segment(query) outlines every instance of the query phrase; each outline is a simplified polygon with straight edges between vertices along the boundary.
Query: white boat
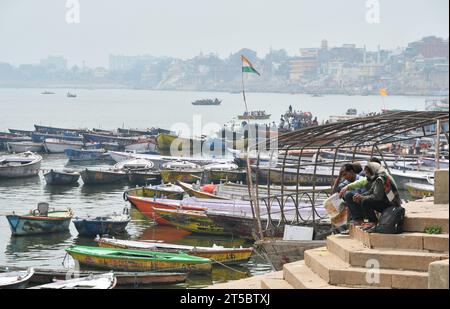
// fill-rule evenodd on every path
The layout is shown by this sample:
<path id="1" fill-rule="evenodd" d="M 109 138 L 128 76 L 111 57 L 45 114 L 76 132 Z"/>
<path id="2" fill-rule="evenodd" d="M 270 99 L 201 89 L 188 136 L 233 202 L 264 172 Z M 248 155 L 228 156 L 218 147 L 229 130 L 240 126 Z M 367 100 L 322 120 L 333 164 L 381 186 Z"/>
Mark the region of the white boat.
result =
<path id="1" fill-rule="evenodd" d="M 418 184 L 430 184 L 434 183 L 434 172 L 418 171 L 402 170 L 394 169 L 390 169 L 390 173 L 394 178 L 396 182 L 399 189 L 406 190 L 408 189 L 407 184 L 411 182 Z"/>
<path id="2" fill-rule="evenodd" d="M 21 153 L 29 151 L 32 152 L 42 152 L 44 148 L 42 143 L 37 143 L 29 141 L 24 141 L 22 142 L 8 142 L 7 145 L 8 152 L 13 153 Z"/>
<path id="3" fill-rule="evenodd" d="M 212 170 L 217 171 L 229 171 L 236 170 L 239 168 L 238 165 L 237 165 L 233 163 L 215 163 L 213 164 L 209 164 L 204 166 L 204 170 L 208 171 Z"/>
<path id="4" fill-rule="evenodd" d="M 34 269 L 32 268 L 27 269 L 29 270 L 20 271 L 16 271 L 0 273 L 0 289 L 16 289 L 25 288 L 25 287 L 34 274 Z"/>
<path id="5" fill-rule="evenodd" d="M 0 159 L 0 178 L 14 178 L 29 177 L 38 175 L 41 166 L 42 156 L 38 155 L 31 152 L 26 152 L 20 154 L 1 156 Z"/>
<path id="6" fill-rule="evenodd" d="M 156 143 L 154 140 L 144 139 L 146 140 L 139 141 L 135 143 L 125 146 L 125 151 L 133 151 L 138 153 L 141 152 L 141 153 L 146 152 L 155 152 L 157 151 L 156 147 Z"/>
<path id="7" fill-rule="evenodd" d="M 63 153 L 67 149 L 73 149 L 77 150 L 82 149 L 83 145 L 83 142 L 52 139 L 45 139 L 44 143 L 44 147 L 47 152 L 50 153 Z"/>
<path id="8" fill-rule="evenodd" d="M 126 160 L 115 164 L 114 166 L 114 170 L 149 170 L 154 168 L 154 164 L 152 161 L 144 159 L 133 159 L 129 160 Z"/>
<path id="9" fill-rule="evenodd" d="M 187 161 L 178 160 L 169 162 L 163 164 L 163 168 L 165 169 L 178 170 L 185 170 L 198 169 L 202 168 L 198 165 L 194 163 Z"/>
<path id="10" fill-rule="evenodd" d="M 112 289 L 117 285 L 117 281 L 113 272 L 99 275 L 91 275 L 87 277 L 65 280 L 59 280 L 52 283 L 46 284 L 31 288 L 34 289 Z"/>

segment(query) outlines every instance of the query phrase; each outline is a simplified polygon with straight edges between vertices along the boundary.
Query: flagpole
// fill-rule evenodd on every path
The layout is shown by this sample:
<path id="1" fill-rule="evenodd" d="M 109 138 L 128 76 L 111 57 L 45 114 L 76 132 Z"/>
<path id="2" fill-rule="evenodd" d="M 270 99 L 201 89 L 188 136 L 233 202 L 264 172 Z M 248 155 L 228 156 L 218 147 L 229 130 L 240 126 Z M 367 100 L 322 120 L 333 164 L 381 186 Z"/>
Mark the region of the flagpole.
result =
<path id="1" fill-rule="evenodd" d="M 243 69 L 241 73 L 242 87 L 243 99 L 244 101 L 247 118 L 248 135 L 247 136 L 247 153 L 246 157 L 247 175 L 247 179 L 248 189 L 251 201 L 251 206 L 253 217 L 256 221 L 257 232 L 257 236 L 259 239 L 263 239 L 262 225 L 261 225 L 259 204 L 254 195 L 253 183 L 252 178 L 250 162 L 249 155 L 250 157 L 250 149 L 249 145 L 250 135 L 251 130 L 250 129 L 250 121 L 248 107 L 245 92 L 244 73 Z M 245 146 L 245 139 L 244 144 Z"/>

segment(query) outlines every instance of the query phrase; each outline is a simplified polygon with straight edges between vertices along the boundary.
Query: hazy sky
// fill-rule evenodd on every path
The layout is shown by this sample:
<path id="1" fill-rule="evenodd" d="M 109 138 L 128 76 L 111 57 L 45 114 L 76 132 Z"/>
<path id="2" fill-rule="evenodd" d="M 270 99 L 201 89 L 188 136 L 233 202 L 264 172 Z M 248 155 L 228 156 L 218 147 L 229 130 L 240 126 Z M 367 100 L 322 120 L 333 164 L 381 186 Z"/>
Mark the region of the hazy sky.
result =
<path id="1" fill-rule="evenodd" d="M 184 58 L 193 57 L 201 51 L 205 53 L 215 52 L 224 57 L 244 47 L 254 49 L 261 55 L 266 54 L 271 47 L 275 49 L 284 48 L 292 55 L 297 54 L 299 48 L 319 46 L 322 39 L 328 39 L 329 46 L 339 46 L 345 43 L 355 43 L 359 46 L 366 44 L 368 49 L 375 49 L 379 43 L 383 48 L 394 48 L 428 35 L 435 35 L 448 38 L 449 16 L 449 0 L 380 0 L 380 24 L 370 24 L 366 22 L 366 0 L 80 0 L 80 24 L 66 24 L 66 0 L 0 0 L 0 62 L 21 63 L 37 63 L 48 55 L 63 55 L 68 59 L 70 65 L 79 64 L 85 59 L 87 66 L 108 65 L 108 54 L 125 54 L 129 55 L 148 54 L 157 56 L 166 55 Z"/>

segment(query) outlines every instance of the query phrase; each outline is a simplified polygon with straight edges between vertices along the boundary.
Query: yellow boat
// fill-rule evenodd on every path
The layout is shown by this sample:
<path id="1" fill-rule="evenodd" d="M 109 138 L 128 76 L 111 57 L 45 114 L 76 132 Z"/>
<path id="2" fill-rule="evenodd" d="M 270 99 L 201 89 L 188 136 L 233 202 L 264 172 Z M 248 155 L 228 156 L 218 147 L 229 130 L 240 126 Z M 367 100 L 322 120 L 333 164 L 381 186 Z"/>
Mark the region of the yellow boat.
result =
<path id="1" fill-rule="evenodd" d="M 207 173 L 209 181 L 215 183 L 228 182 L 232 182 L 236 183 L 241 182 L 245 182 L 247 177 L 247 174 L 245 170 L 216 170 L 212 169 L 214 170 L 209 170 Z"/>
<path id="2" fill-rule="evenodd" d="M 412 197 L 420 199 L 426 197 L 434 196 L 434 185 L 422 184 L 414 183 L 410 182 L 405 184 L 406 187 L 409 193 Z"/>
<path id="3" fill-rule="evenodd" d="M 206 192 L 201 191 L 194 188 L 193 185 L 180 181 L 176 182 L 188 195 L 199 198 L 213 199 L 217 199 L 226 200 L 229 198 L 220 196 Z"/>
<path id="4" fill-rule="evenodd" d="M 179 181 L 187 183 L 194 183 L 198 181 L 201 181 L 203 175 L 203 171 L 200 169 L 191 169 L 181 170 L 165 169 L 160 171 L 162 180 L 165 183 L 175 183 Z"/>
<path id="5" fill-rule="evenodd" d="M 159 151 L 165 153 L 169 153 L 172 147 L 176 147 L 175 149 L 179 151 L 183 151 L 188 152 L 192 155 L 194 149 L 198 147 L 199 152 L 201 152 L 202 141 L 197 139 L 191 139 L 187 138 L 179 137 L 175 135 L 164 133 L 160 133 L 156 138 L 156 143 Z M 187 147 L 189 149 L 183 149 L 183 147 Z M 177 143 L 176 144 L 172 146 L 173 143 Z"/>
<path id="6" fill-rule="evenodd" d="M 213 245 L 212 247 L 203 247 L 183 245 L 172 244 L 150 241 L 135 241 L 105 238 L 101 238 L 96 240 L 100 247 L 109 248 L 117 248 L 128 249 L 145 250 L 167 252 L 172 253 L 183 252 L 190 255 L 206 258 L 216 262 L 227 264 L 236 264 L 246 262 L 250 259 L 253 251 L 253 247 L 247 248 L 227 248 L 220 246 Z"/>
<path id="7" fill-rule="evenodd" d="M 110 248 L 106 248 L 79 246 L 71 246 L 65 251 L 81 264 L 114 270 L 127 271 L 161 271 L 172 270 L 203 272 L 210 272 L 212 267 L 211 264 L 212 261 L 201 257 L 193 256 L 183 253 L 172 253 L 156 252 L 145 250 L 134 250 Z"/>

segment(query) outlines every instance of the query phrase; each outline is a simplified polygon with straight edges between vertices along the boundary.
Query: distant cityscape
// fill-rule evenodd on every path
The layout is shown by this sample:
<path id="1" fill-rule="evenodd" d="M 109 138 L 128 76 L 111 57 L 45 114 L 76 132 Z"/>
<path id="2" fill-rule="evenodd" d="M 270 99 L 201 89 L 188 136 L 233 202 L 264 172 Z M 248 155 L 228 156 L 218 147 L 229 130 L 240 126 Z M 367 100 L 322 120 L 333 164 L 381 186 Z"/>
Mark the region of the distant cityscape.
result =
<path id="1" fill-rule="evenodd" d="M 245 55 L 260 72 L 261 76 L 247 76 L 246 86 L 249 91 L 264 92 L 364 95 L 377 94 L 380 88 L 385 88 L 390 95 L 449 95 L 449 40 L 432 36 L 410 43 L 405 47 L 390 50 L 380 49 L 373 51 L 366 50 L 365 46 L 357 46 L 353 44 L 344 44 L 338 47 L 329 47 L 327 40 L 322 40 L 319 47 L 305 48 L 300 49 L 298 55 L 291 56 L 284 50 L 272 50 L 263 58 L 259 58 L 256 52 L 250 49 L 242 49 L 223 59 L 214 54 L 200 54 L 194 58 L 185 60 L 169 57 L 110 55 L 108 68 L 102 67 L 91 68 L 84 65 L 68 67 L 68 60 L 61 56 L 49 56 L 36 64 L 25 64 L 14 66 L 8 63 L 0 62 L 0 87 L 53 87 L 124 88 L 168 90 L 217 91 L 238 92 L 241 88 L 241 54 Z"/>

